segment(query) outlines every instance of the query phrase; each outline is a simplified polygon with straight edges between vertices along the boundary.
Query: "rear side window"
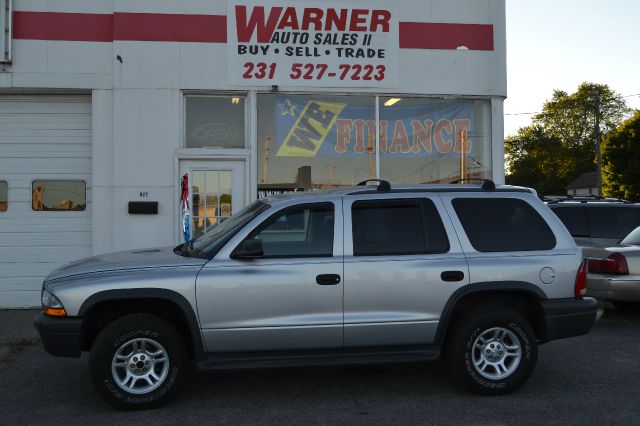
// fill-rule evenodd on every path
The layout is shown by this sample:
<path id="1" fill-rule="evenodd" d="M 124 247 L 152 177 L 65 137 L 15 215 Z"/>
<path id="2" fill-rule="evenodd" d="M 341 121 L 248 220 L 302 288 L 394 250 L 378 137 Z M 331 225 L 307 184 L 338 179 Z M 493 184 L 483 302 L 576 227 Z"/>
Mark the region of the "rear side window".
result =
<path id="1" fill-rule="evenodd" d="M 592 238 L 599 238 L 622 239 L 635 228 L 640 225 L 640 208 L 617 206 L 607 206 L 605 207 L 595 206 L 586 209 L 590 227 Z"/>
<path id="2" fill-rule="evenodd" d="M 437 253 L 443 253 L 449 251 L 449 244 L 444 227 L 436 208 L 431 200 L 425 199 L 403 199 L 399 200 L 370 200 L 353 202 L 352 210 L 353 252 L 357 256 L 394 255 L 403 255 Z"/>
<path id="3" fill-rule="evenodd" d="M 508 198 L 493 198 L 489 199 L 477 198 L 457 198 L 452 201 L 453 206 L 474 249 L 481 252 L 527 251 L 542 250 L 549 250 L 555 247 L 556 241 L 554 234 L 544 220 L 533 207 L 523 200 Z"/>
<path id="4" fill-rule="evenodd" d="M 582 206 L 568 206 L 566 207 L 551 207 L 553 211 L 560 219 L 573 237 L 588 237 L 589 235 L 585 210 Z"/>

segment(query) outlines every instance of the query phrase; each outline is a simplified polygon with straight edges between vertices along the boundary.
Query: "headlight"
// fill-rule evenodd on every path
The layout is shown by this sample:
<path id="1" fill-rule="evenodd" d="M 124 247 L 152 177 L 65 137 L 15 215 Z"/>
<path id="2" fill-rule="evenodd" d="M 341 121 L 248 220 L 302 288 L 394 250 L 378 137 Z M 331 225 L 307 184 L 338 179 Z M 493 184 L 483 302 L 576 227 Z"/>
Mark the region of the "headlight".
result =
<path id="1" fill-rule="evenodd" d="M 43 312 L 47 315 L 54 316 L 67 316 L 66 312 L 60 300 L 55 296 L 47 290 L 42 290 L 42 298 L 41 300 Z"/>

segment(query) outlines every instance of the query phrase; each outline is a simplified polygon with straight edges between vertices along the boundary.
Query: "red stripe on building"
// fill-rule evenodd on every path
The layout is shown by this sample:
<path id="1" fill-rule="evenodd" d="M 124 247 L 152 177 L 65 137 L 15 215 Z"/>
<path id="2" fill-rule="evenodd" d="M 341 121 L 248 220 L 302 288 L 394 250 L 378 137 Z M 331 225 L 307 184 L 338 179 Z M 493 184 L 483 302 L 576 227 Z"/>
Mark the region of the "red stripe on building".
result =
<path id="1" fill-rule="evenodd" d="M 157 14 L 145 13 L 85 14 L 78 13 L 34 12 L 14 11 L 13 38 L 18 39 L 111 42 L 115 40 L 226 43 L 227 37 L 226 16 L 222 15 Z M 425 23 L 415 22 L 400 22 L 399 27 L 399 47 L 417 49 L 455 49 L 463 45 L 472 50 L 494 50 L 493 26 L 482 24 Z"/>
<path id="2" fill-rule="evenodd" d="M 18 39 L 44 40 L 81 41 L 104 42 L 111 42 L 113 38 L 113 14 L 56 13 L 48 12 L 30 12 L 14 11 L 13 16 L 13 38 Z"/>
<path id="3" fill-rule="evenodd" d="M 401 22 L 399 28 L 399 40 L 400 48 L 427 49 L 456 49 L 461 46 L 464 46 L 471 50 L 494 50 L 493 26 L 482 24 L 427 23 L 411 22 Z"/>
<path id="4" fill-rule="evenodd" d="M 147 41 L 225 43 L 227 39 L 226 15 L 203 15 L 169 14 L 129 13 L 114 13 L 114 21 L 113 40 Z"/>

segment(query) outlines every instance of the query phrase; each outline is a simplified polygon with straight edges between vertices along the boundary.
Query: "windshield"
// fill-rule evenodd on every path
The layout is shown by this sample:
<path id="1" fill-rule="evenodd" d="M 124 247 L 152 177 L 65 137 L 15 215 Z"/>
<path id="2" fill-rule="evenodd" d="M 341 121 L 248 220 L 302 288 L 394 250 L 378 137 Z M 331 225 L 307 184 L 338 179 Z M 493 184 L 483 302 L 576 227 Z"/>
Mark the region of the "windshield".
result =
<path id="1" fill-rule="evenodd" d="M 620 244 L 639 245 L 640 245 L 640 227 L 637 227 L 631 232 L 623 239 L 621 240 Z"/>
<path id="2" fill-rule="evenodd" d="M 216 224 L 207 230 L 207 232 L 196 240 L 192 240 L 184 253 L 189 256 L 204 258 L 213 258 L 222 247 L 228 241 L 246 224 L 265 210 L 269 208 L 269 205 L 260 201 L 256 201 L 227 219 Z"/>

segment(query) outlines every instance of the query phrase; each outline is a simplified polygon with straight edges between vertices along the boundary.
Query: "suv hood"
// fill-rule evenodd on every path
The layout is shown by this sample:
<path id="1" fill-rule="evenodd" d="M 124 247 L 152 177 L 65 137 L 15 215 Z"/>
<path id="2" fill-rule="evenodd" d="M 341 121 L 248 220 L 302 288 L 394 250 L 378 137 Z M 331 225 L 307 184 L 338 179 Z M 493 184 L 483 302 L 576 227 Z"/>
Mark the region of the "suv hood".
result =
<path id="1" fill-rule="evenodd" d="M 78 275 L 106 272 L 139 269 L 146 269 L 172 267 L 197 266 L 202 266 L 209 261 L 206 259 L 191 257 L 185 257 L 175 254 L 172 247 L 161 247 L 148 249 L 114 252 L 86 258 L 71 262 L 64 265 L 53 271 L 46 277 L 45 282 Z"/>

